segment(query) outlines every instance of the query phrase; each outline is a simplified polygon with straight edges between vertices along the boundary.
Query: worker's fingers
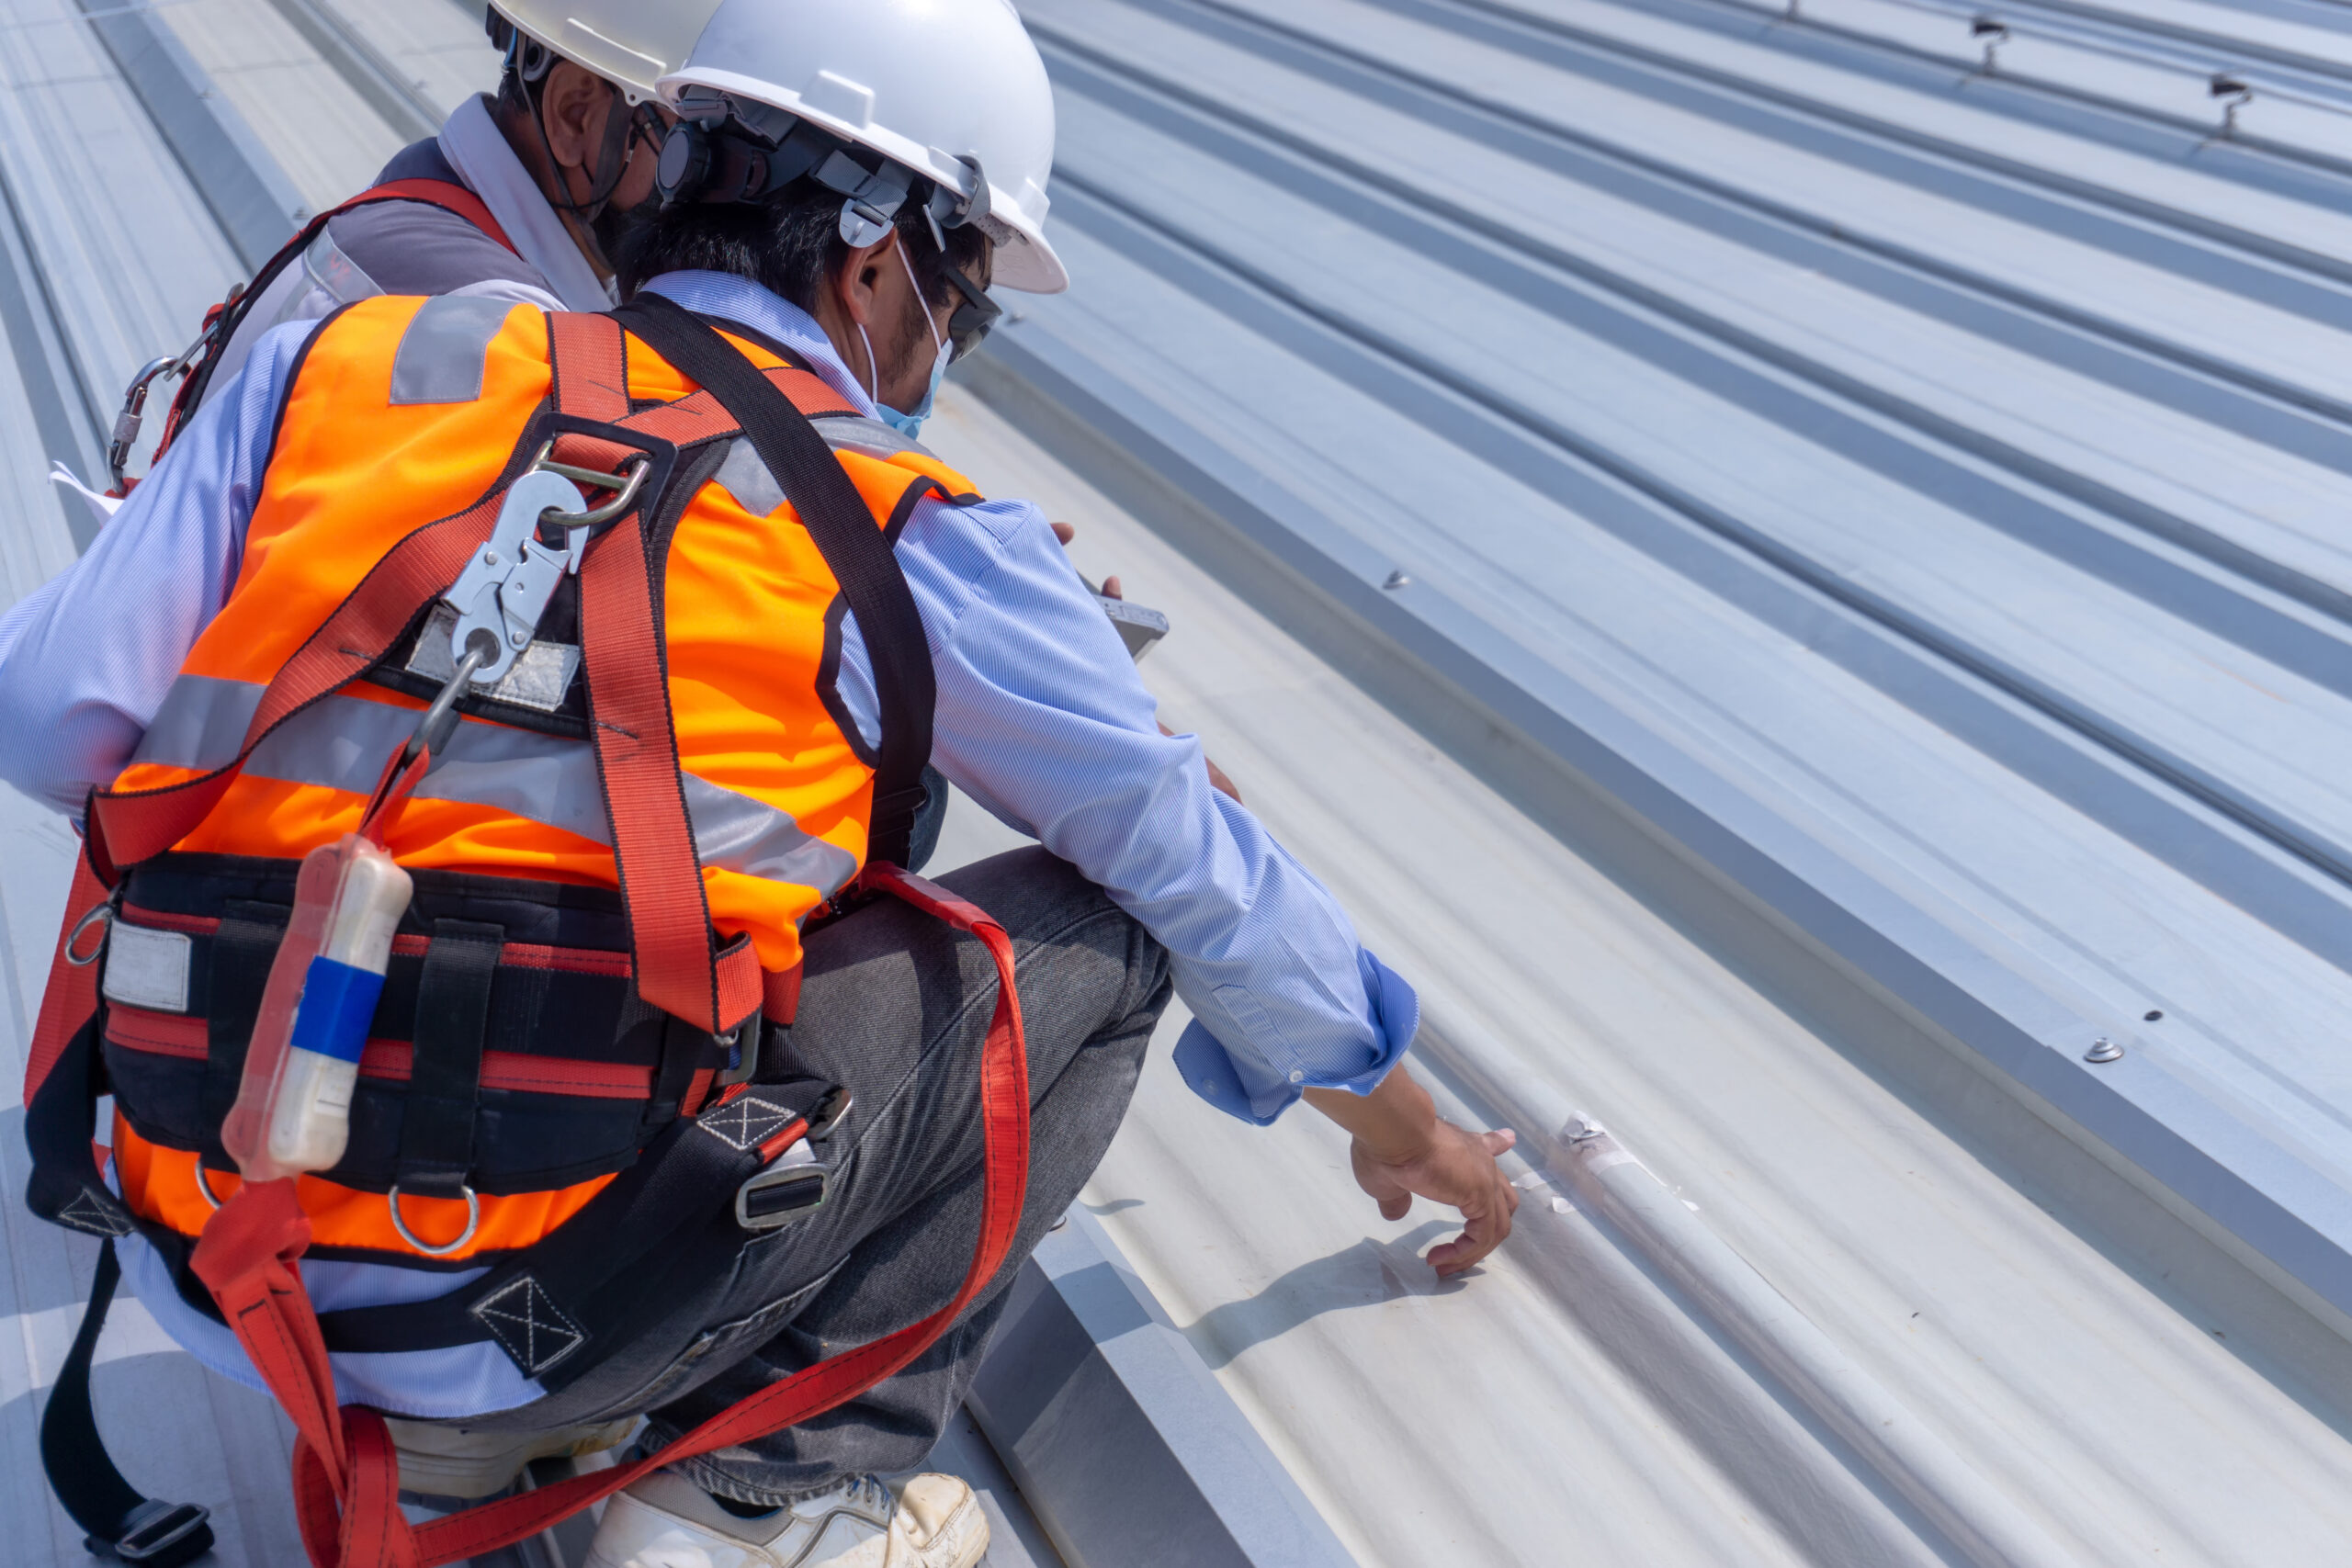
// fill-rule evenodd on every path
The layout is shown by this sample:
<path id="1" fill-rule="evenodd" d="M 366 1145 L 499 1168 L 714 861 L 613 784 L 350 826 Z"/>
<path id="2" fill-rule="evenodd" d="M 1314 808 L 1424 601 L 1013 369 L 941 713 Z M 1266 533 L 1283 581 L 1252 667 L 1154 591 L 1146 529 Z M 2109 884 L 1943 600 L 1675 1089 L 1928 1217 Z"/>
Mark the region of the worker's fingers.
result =
<path id="1" fill-rule="evenodd" d="M 1242 802 L 1242 797 L 1231 780 L 1215 761 L 1204 758 L 1210 781 L 1214 788 L 1225 794 L 1238 804 Z"/>
<path id="2" fill-rule="evenodd" d="M 1379 1200 L 1379 1208 L 1383 1218 L 1391 1221 L 1400 1220 L 1409 1213 L 1413 1200 L 1409 1191 Z"/>
<path id="3" fill-rule="evenodd" d="M 1124 600 L 1124 593 L 1120 577 L 1114 575 L 1105 580 L 1102 592 L 1104 597 L 1118 600 Z"/>
<path id="4" fill-rule="evenodd" d="M 1492 1187 L 1461 1206 L 1465 1227 L 1462 1235 L 1431 1250 L 1427 1260 L 1442 1277 L 1464 1271 L 1494 1251 L 1510 1235 L 1520 1195 L 1497 1170 Z"/>
<path id="5" fill-rule="evenodd" d="M 1049 525 L 1058 541 L 1065 547 L 1070 544 L 1074 536 L 1075 531 L 1074 527 L 1067 523 L 1054 522 Z"/>
<path id="6" fill-rule="evenodd" d="M 1517 1136 L 1513 1129 L 1505 1128 L 1488 1132 L 1481 1135 L 1487 1153 L 1498 1157 L 1516 1145 Z"/>

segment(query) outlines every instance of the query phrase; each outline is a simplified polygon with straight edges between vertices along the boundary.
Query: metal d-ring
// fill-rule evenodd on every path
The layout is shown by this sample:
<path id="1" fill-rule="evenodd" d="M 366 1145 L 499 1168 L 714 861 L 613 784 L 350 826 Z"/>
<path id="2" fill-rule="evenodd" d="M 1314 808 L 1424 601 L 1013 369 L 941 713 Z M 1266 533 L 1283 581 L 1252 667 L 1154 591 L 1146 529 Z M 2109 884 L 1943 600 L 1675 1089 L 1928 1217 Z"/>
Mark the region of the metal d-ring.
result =
<path id="1" fill-rule="evenodd" d="M 550 472 L 585 488 L 618 490 L 615 499 L 602 506 L 584 513 L 573 513 L 552 510 L 541 514 L 540 523 L 570 529 L 598 527 L 621 516 L 635 503 L 652 468 L 651 457 L 640 455 L 632 459 L 623 476 L 549 460 L 554 443 L 548 442 L 532 464 L 532 470 Z"/>
<path id="2" fill-rule="evenodd" d="M 94 925 L 110 923 L 115 915 L 114 900 L 110 897 L 86 913 L 76 924 L 67 937 L 62 949 L 63 959 L 69 966 L 79 968 L 95 964 L 105 949 L 103 941 L 85 957 L 76 956 L 75 948 L 81 938 Z"/>
<path id="3" fill-rule="evenodd" d="M 388 1209 L 393 1228 L 401 1240 L 420 1254 L 433 1258 L 448 1258 L 465 1247 L 476 1236 L 481 1218 L 480 1197 L 469 1185 L 461 1184 L 461 1190 L 468 1206 L 468 1220 L 464 1231 L 454 1241 L 440 1247 L 427 1245 L 415 1236 L 405 1224 L 400 1208 L 401 1193 L 396 1182 L 388 1192 Z"/>
<path id="4" fill-rule="evenodd" d="M 199 1193 L 214 1212 L 220 1211 L 223 1202 L 211 1190 L 204 1165 L 199 1157 L 195 1166 L 195 1182 Z"/>

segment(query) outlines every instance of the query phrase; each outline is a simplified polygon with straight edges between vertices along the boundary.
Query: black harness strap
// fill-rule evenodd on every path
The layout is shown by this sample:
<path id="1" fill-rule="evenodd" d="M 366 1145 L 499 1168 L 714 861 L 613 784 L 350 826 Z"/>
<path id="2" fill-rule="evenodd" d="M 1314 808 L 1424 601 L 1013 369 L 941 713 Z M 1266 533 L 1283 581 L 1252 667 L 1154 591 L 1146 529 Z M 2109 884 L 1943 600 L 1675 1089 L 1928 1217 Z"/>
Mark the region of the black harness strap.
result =
<path id="1" fill-rule="evenodd" d="M 177 1568 L 209 1551 L 215 1542 L 206 1508 L 146 1499 L 129 1483 L 113 1462 L 97 1430 L 91 1398 L 90 1378 L 95 1348 L 121 1275 L 113 1240 L 103 1242 L 90 1298 L 70 1351 L 52 1387 L 41 1422 L 40 1438 L 43 1465 L 61 1504 L 88 1535 L 84 1547 L 95 1556 L 111 1557 L 147 1568 Z"/>
<path id="2" fill-rule="evenodd" d="M 455 1199 L 461 1196 L 472 1171 L 483 1058 L 491 1015 L 492 990 L 505 940 L 503 927 L 446 918 L 435 921 L 417 991 L 412 1071 L 402 1105 L 395 1180 L 402 1194 Z"/>
<path id="3" fill-rule="evenodd" d="M 107 1187 L 91 1156 L 96 1101 L 103 1085 L 97 1060 L 98 1019 L 94 1017 L 77 1033 L 26 1110 L 26 1136 L 34 1165 L 27 1200 L 35 1213 L 103 1240 L 98 1267 L 75 1339 L 49 1395 L 40 1427 L 40 1452 L 52 1488 L 70 1516 L 89 1534 L 85 1545 L 93 1554 L 154 1568 L 175 1568 L 211 1549 L 212 1537 L 202 1507 L 148 1500 L 127 1482 L 106 1451 L 92 1409 L 90 1374 L 95 1349 L 120 1276 L 114 1240 L 133 1231 L 135 1220 Z"/>
<path id="4" fill-rule="evenodd" d="M 906 865 L 915 820 L 927 797 L 922 776 L 930 761 L 936 684 L 921 615 L 884 533 L 829 445 L 804 413 L 714 328 L 676 303 L 648 292 L 612 314 L 671 365 L 707 389 L 736 421 L 789 500 L 839 582 L 871 659 L 882 725 L 867 859 Z"/>
<path id="5" fill-rule="evenodd" d="M 649 1316 L 668 1309 L 729 1266 L 746 1238 L 732 1212 L 739 1187 L 761 1168 L 760 1146 L 798 1122 L 807 1122 L 835 1089 L 828 1082 L 805 1079 L 752 1085 L 745 1093 L 695 1118 L 673 1120 L 633 1167 L 618 1175 L 579 1213 L 537 1245 L 503 1258 L 482 1279 L 445 1295 L 418 1302 L 320 1314 L 321 1331 L 331 1351 L 386 1354 L 495 1340 L 523 1371 L 552 1393 L 592 1367 Z"/>

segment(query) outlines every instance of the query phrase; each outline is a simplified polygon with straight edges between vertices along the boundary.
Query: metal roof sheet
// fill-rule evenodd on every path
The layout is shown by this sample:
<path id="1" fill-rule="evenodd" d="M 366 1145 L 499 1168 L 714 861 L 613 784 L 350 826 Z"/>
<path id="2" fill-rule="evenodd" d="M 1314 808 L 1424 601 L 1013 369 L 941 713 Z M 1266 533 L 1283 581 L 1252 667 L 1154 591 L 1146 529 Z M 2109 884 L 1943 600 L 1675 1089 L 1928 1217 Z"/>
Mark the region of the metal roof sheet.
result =
<path id="1" fill-rule="evenodd" d="M 1367 1565 L 1605 1557 L 1646 1564 L 2321 1562 L 2351 1546 L 2352 1084 L 2333 1044 L 2347 1006 L 2352 566 L 2334 503 L 2351 459 L 2348 13 L 2302 0 L 2038 2 L 1983 13 L 1879 0 L 1802 0 L 1786 10 L 1683 0 L 1026 0 L 1061 96 L 1056 228 L 1078 287 L 1018 308 L 933 427 L 951 461 L 1080 525 L 1075 558 L 1175 618 L 1146 675 L 1430 1001 L 1419 1057 L 1458 1114 L 1523 1130 L 1521 1233 L 1475 1280 L 1436 1288 L 1416 1255 L 1444 1228 L 1427 1208 L 1385 1225 L 1347 1182 L 1343 1142 L 1305 1116 L 1261 1134 L 1203 1107 L 1157 1057 L 1088 1205 L 1348 1547 Z M 330 0 L 2 0 L 1 182 L 0 591 L 28 592 L 91 527 L 36 477 L 51 456 L 91 470 L 121 379 L 189 326 L 300 209 L 356 189 L 405 135 L 491 75 L 478 5 Z M 212 1413 L 230 1442 L 187 1478 L 255 1562 L 292 1551 L 268 1416 L 141 1338 L 135 1313 L 118 1327 L 105 1395 Z M 0 1398 L 11 1518 L 44 1517 L 29 1455 L 35 1393 L 78 1292 L 62 1238 L 9 1208 Z M 0 808 L 7 1050 L 28 1026 L 70 841 L 21 800 Z M 960 801 L 956 853 L 1003 841 Z M 2079 1060 L 2098 1034 L 2129 1047 L 2109 1067 Z M 50 1555 L 79 1555 L 53 1510 Z"/>

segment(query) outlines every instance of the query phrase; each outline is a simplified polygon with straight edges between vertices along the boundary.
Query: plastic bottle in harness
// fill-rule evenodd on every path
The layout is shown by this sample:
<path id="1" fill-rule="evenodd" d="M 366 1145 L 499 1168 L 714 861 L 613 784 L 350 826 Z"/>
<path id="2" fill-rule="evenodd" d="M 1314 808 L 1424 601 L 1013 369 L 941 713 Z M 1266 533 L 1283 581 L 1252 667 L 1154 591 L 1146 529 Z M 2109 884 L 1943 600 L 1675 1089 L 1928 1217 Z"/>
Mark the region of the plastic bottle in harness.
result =
<path id="1" fill-rule="evenodd" d="M 360 1059 L 389 964 L 396 928 L 412 897 L 412 878 L 379 844 L 356 834 L 310 852 L 301 864 L 291 918 L 266 981 L 236 1101 L 223 1124 L 222 1143 L 247 1180 L 265 1180 L 332 1168 L 342 1159 L 348 1140 L 350 1107 Z"/>

